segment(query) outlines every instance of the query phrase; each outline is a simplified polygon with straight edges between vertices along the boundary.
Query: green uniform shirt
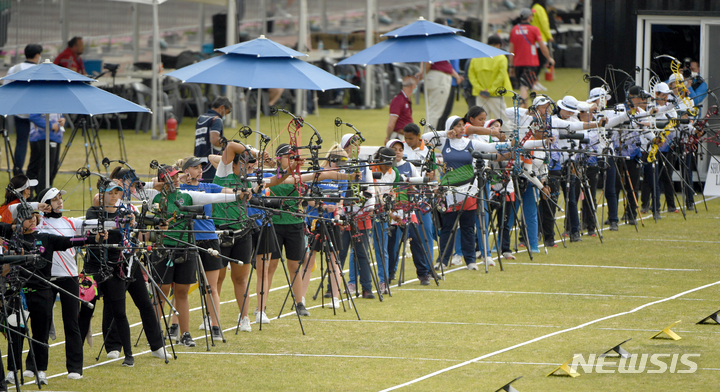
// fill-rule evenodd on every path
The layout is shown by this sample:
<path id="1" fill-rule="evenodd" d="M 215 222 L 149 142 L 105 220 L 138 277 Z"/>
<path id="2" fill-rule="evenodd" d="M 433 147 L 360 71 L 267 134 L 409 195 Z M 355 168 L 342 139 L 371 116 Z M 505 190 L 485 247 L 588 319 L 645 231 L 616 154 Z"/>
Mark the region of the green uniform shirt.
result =
<path id="1" fill-rule="evenodd" d="M 158 203 L 163 211 L 164 212 L 158 215 L 164 219 L 170 219 L 175 212 L 182 215 L 175 203 L 175 200 L 181 200 L 182 205 L 189 206 L 193 204 L 193 199 L 189 194 L 181 192 L 175 192 L 168 195 L 167 200 L 167 206 L 163 208 L 165 202 L 162 193 L 157 194 L 152 200 L 152 204 Z M 179 244 L 171 238 L 173 238 L 182 240 L 186 242 L 192 242 L 190 237 L 191 233 L 172 232 L 172 231 L 185 230 L 189 229 L 186 223 L 180 224 L 173 222 L 169 224 L 171 232 L 165 233 L 164 245 L 172 246 L 176 246 Z"/>

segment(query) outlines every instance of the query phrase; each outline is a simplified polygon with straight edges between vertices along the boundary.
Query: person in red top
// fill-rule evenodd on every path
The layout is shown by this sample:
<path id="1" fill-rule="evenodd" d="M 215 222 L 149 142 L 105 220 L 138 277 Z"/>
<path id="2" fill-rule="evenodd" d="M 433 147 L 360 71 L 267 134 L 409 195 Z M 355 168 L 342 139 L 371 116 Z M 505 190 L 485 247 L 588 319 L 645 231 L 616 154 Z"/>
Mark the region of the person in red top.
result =
<path id="1" fill-rule="evenodd" d="M 403 78 L 402 89 L 391 101 L 389 111 L 390 115 L 386 131 L 386 136 L 385 143 L 392 139 L 397 139 L 404 140 L 403 131 L 404 126 L 413 122 L 412 115 L 412 106 L 411 97 L 417 85 L 417 79 L 413 76 L 408 75 Z"/>
<path id="2" fill-rule="evenodd" d="M 28 177 L 22 174 L 20 174 L 13 177 L 10 181 L 8 188 L 12 187 L 14 189 L 26 200 L 30 199 L 32 188 L 38 185 L 38 181 L 29 179 Z M 6 189 L 5 199 L 5 203 L 0 206 L 0 222 L 11 224 L 13 223 L 13 218 L 11 210 L 9 208 L 11 205 L 20 203 L 20 201 L 14 193 Z"/>
<path id="3" fill-rule="evenodd" d="M 85 70 L 83 61 L 80 57 L 84 50 L 84 44 L 81 37 L 74 37 L 68 41 L 68 47 L 59 54 L 54 60 L 54 64 L 64 67 L 84 75 L 86 73 Z"/>
<path id="4" fill-rule="evenodd" d="M 540 65 L 537 50 L 539 46 L 541 53 L 549 60 L 547 66 L 555 65 L 555 61 L 550 55 L 547 47 L 542 38 L 540 30 L 535 26 L 530 25 L 533 17 L 533 11 L 525 7 L 520 14 L 520 23 L 514 26 L 510 33 L 508 51 L 514 54 L 510 56 L 510 76 L 518 76 L 520 84 L 520 93 L 524 101 L 521 106 L 527 107 L 526 103 L 529 91 L 537 80 L 535 69 Z"/>

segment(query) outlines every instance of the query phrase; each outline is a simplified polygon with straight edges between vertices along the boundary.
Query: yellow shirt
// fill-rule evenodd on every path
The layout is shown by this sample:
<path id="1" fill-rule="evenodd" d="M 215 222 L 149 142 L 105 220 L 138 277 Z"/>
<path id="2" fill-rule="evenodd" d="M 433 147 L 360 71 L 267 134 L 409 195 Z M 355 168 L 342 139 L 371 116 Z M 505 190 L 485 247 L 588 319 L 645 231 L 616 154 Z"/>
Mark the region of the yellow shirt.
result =
<path id="1" fill-rule="evenodd" d="M 499 55 L 491 58 L 473 58 L 468 69 L 468 78 L 472 86 L 472 96 L 478 96 L 482 90 L 488 90 L 491 96 L 497 96 L 496 89 L 503 86 L 506 90 L 511 91 L 512 87 L 508 74 L 508 58 L 504 55 Z"/>
<path id="2" fill-rule="evenodd" d="M 531 25 L 538 27 L 541 33 L 543 40 L 545 43 L 549 42 L 552 38 L 552 34 L 550 30 L 549 19 L 546 10 L 539 4 L 535 4 L 532 8 L 533 12 L 534 10 L 533 19 Z"/>

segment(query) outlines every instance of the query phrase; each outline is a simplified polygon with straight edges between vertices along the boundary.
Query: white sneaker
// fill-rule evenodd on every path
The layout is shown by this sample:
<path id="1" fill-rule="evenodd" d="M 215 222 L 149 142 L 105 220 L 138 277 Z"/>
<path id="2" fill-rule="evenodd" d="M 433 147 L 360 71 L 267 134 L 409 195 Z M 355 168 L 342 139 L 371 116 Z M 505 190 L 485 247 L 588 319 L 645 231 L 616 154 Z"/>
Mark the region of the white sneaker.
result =
<path id="1" fill-rule="evenodd" d="M 35 373 L 33 371 L 29 370 L 25 370 L 23 373 L 23 376 L 26 378 L 33 378 L 35 377 Z"/>
<path id="2" fill-rule="evenodd" d="M 539 83 L 541 82 L 537 82 L 533 85 L 533 89 L 535 90 L 542 91 L 547 91 L 547 88 L 541 84 Z"/>
<path id="3" fill-rule="evenodd" d="M 332 309 L 342 309 L 343 305 L 342 306 L 342 301 L 338 298 L 332 298 L 332 302 L 328 305 L 330 305 L 329 308 Z M 351 303 L 348 301 L 346 305 L 348 309 L 351 309 Z"/>
<path id="4" fill-rule="evenodd" d="M 478 267 L 476 263 L 470 263 L 467 265 L 467 269 L 470 270 L 478 270 Z"/>
<path id="5" fill-rule="evenodd" d="M 107 359 L 115 359 L 119 358 L 120 352 L 116 350 L 114 350 L 107 353 L 106 356 Z"/>
<path id="6" fill-rule="evenodd" d="M 495 264 L 494 260 L 490 257 L 489 256 L 485 258 L 485 262 L 487 266 L 491 267 L 495 266 Z"/>
<path id="7" fill-rule="evenodd" d="M 38 374 L 38 380 L 40 385 L 48 385 L 48 380 L 45 372 L 43 371 L 39 371 Z"/>
<path id="8" fill-rule="evenodd" d="M 510 252 L 503 252 L 502 256 L 503 256 L 504 259 L 509 260 L 514 260 L 516 259 L 514 255 Z"/>
<path id="9" fill-rule="evenodd" d="M 205 317 L 203 317 L 203 322 L 199 325 L 198 330 L 202 331 L 206 330 L 210 330 L 210 323 L 208 322 L 209 320 Z"/>
<path id="10" fill-rule="evenodd" d="M 169 355 L 165 349 L 164 347 L 160 347 L 160 348 L 151 352 L 151 355 L 157 358 L 165 360 L 168 359 L 170 359 Z"/>
<path id="11" fill-rule="evenodd" d="M 250 324 L 249 317 L 245 316 L 246 317 L 242 317 L 240 321 L 240 331 L 245 332 L 251 332 L 251 326 Z"/>
<path id="12" fill-rule="evenodd" d="M 78 380 L 83 378 L 83 375 L 82 375 L 78 373 L 72 372 L 68 374 L 67 378 L 73 380 Z"/>
<path id="13" fill-rule="evenodd" d="M 260 323 L 260 320 L 262 320 L 262 324 L 268 324 L 270 323 L 270 319 L 267 316 L 265 312 L 257 312 L 257 310 L 256 309 L 255 315 L 256 319 L 256 323 Z"/>
<path id="14" fill-rule="evenodd" d="M 462 265 L 464 261 L 464 259 L 462 255 L 453 255 L 451 263 L 452 266 Z"/>
<path id="15" fill-rule="evenodd" d="M 15 385 L 15 378 L 14 373 L 10 372 L 11 373 L 8 373 L 5 379 L 5 381 L 8 386 Z"/>

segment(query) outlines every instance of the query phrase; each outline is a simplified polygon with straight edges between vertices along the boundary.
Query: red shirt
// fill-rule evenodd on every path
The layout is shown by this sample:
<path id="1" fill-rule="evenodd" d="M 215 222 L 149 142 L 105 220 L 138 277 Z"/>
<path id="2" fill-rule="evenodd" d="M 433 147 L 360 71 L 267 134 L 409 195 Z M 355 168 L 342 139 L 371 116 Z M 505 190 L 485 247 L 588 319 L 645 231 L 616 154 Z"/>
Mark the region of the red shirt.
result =
<path id="1" fill-rule="evenodd" d="M 398 118 L 395 124 L 394 131 L 398 131 L 403 129 L 405 125 L 413 122 L 412 115 L 412 103 L 409 97 L 406 96 L 404 91 L 399 92 L 392 100 L 390 104 L 389 112 L 391 116 L 397 116 Z"/>
<path id="2" fill-rule="evenodd" d="M 432 64 L 431 65 L 430 70 L 436 70 L 445 73 L 451 76 L 453 72 L 453 68 L 451 64 L 447 61 L 440 61 Z"/>
<path id="3" fill-rule="evenodd" d="M 535 42 L 543 42 L 540 30 L 535 26 L 527 24 L 518 24 L 513 27 L 510 34 L 509 41 L 513 44 L 514 56 L 514 61 L 513 65 L 516 67 L 521 67 L 525 66 L 536 67 L 539 65 L 539 61 Z"/>
<path id="4" fill-rule="evenodd" d="M 59 54 L 54 60 L 54 64 L 64 67 L 81 74 L 85 74 L 85 70 L 83 60 L 80 58 L 68 47 Z"/>

